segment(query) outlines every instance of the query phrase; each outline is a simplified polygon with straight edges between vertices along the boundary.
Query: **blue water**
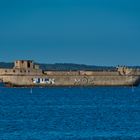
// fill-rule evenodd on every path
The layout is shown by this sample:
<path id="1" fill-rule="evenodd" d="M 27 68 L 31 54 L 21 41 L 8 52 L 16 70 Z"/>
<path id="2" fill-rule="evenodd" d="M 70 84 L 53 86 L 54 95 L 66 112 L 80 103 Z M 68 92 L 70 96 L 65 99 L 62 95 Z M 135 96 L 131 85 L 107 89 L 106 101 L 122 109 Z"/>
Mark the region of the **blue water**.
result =
<path id="1" fill-rule="evenodd" d="M 115 87 L 99 87 L 95 88 L 36 88 L 32 89 L 26 88 L 0 88 L 0 140 L 92 140 L 113 139 L 131 140 L 140 139 L 140 87 L 134 88 L 134 89 L 122 87 L 121 88 Z"/>

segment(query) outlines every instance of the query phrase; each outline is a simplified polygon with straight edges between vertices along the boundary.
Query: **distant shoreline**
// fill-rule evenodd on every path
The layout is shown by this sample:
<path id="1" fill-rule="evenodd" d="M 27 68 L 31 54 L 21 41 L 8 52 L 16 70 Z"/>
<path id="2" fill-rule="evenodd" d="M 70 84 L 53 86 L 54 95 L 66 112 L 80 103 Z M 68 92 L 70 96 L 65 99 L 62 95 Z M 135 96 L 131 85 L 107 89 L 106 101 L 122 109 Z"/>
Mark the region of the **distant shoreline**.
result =
<path id="1" fill-rule="evenodd" d="M 41 63 L 37 63 L 40 67 L 42 70 L 51 70 L 58 71 L 56 70 L 63 71 L 69 71 L 69 70 L 73 71 L 78 70 L 93 70 L 91 71 L 96 70 L 100 71 L 103 70 L 116 70 L 116 67 L 114 66 L 104 66 L 90 65 L 82 64 L 66 63 L 61 63 L 49 64 Z M 15 63 L 9 62 L 0 62 L 0 68 L 13 68 L 14 64 Z M 140 66 L 127 66 L 133 68 L 139 68 L 140 70 Z"/>

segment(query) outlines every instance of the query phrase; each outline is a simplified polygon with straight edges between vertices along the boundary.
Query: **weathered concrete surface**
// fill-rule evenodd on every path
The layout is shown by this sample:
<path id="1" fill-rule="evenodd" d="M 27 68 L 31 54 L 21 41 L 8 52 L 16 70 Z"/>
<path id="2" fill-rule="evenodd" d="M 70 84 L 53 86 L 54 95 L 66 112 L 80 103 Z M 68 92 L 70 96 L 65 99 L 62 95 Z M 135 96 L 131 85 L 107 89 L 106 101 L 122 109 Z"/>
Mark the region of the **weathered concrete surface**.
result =
<path id="1" fill-rule="evenodd" d="M 22 86 L 130 86 L 139 84 L 139 80 L 140 80 L 139 76 L 0 76 L 0 78 L 4 83 L 8 83 L 13 85 Z M 49 82 L 45 83 L 33 83 L 33 79 L 36 79 L 34 78 L 38 78 L 42 79 L 46 78 L 50 80 Z"/>
<path id="2" fill-rule="evenodd" d="M 138 85 L 140 82 L 140 76 L 137 70 L 119 67 L 117 71 L 43 71 L 40 69 L 36 69 L 34 66 L 32 61 L 17 61 L 15 63 L 15 67 L 12 69 L 0 69 L 0 78 L 3 82 L 12 86 L 127 86 Z M 27 64 L 30 63 L 31 62 L 31 64 Z"/>

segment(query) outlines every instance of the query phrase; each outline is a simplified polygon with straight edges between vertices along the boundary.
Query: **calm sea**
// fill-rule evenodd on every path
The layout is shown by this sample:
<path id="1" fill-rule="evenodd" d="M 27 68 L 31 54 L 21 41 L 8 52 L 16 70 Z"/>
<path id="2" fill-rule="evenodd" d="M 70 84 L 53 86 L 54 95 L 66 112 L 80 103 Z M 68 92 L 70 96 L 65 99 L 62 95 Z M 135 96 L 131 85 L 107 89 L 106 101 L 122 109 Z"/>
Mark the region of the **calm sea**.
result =
<path id="1" fill-rule="evenodd" d="M 140 139 L 140 87 L 135 88 L 117 87 L 97 87 L 95 88 L 33 88 L 32 90 L 29 88 L 0 88 L 0 140 L 92 140 L 113 139 L 131 140 Z"/>

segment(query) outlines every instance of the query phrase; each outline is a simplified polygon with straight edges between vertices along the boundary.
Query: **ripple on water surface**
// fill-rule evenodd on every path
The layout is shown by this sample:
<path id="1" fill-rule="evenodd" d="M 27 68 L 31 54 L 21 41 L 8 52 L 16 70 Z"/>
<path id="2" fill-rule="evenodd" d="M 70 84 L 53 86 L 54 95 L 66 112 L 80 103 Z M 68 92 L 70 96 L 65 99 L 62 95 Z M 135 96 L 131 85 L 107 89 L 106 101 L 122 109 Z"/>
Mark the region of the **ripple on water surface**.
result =
<path id="1" fill-rule="evenodd" d="M 135 88 L 132 92 L 132 88 L 104 87 L 97 87 L 95 88 L 35 88 L 31 90 L 27 88 L 1 88 L 0 91 L 0 140 L 47 140 L 60 139 L 77 140 L 104 139 L 140 139 L 140 87 Z"/>

